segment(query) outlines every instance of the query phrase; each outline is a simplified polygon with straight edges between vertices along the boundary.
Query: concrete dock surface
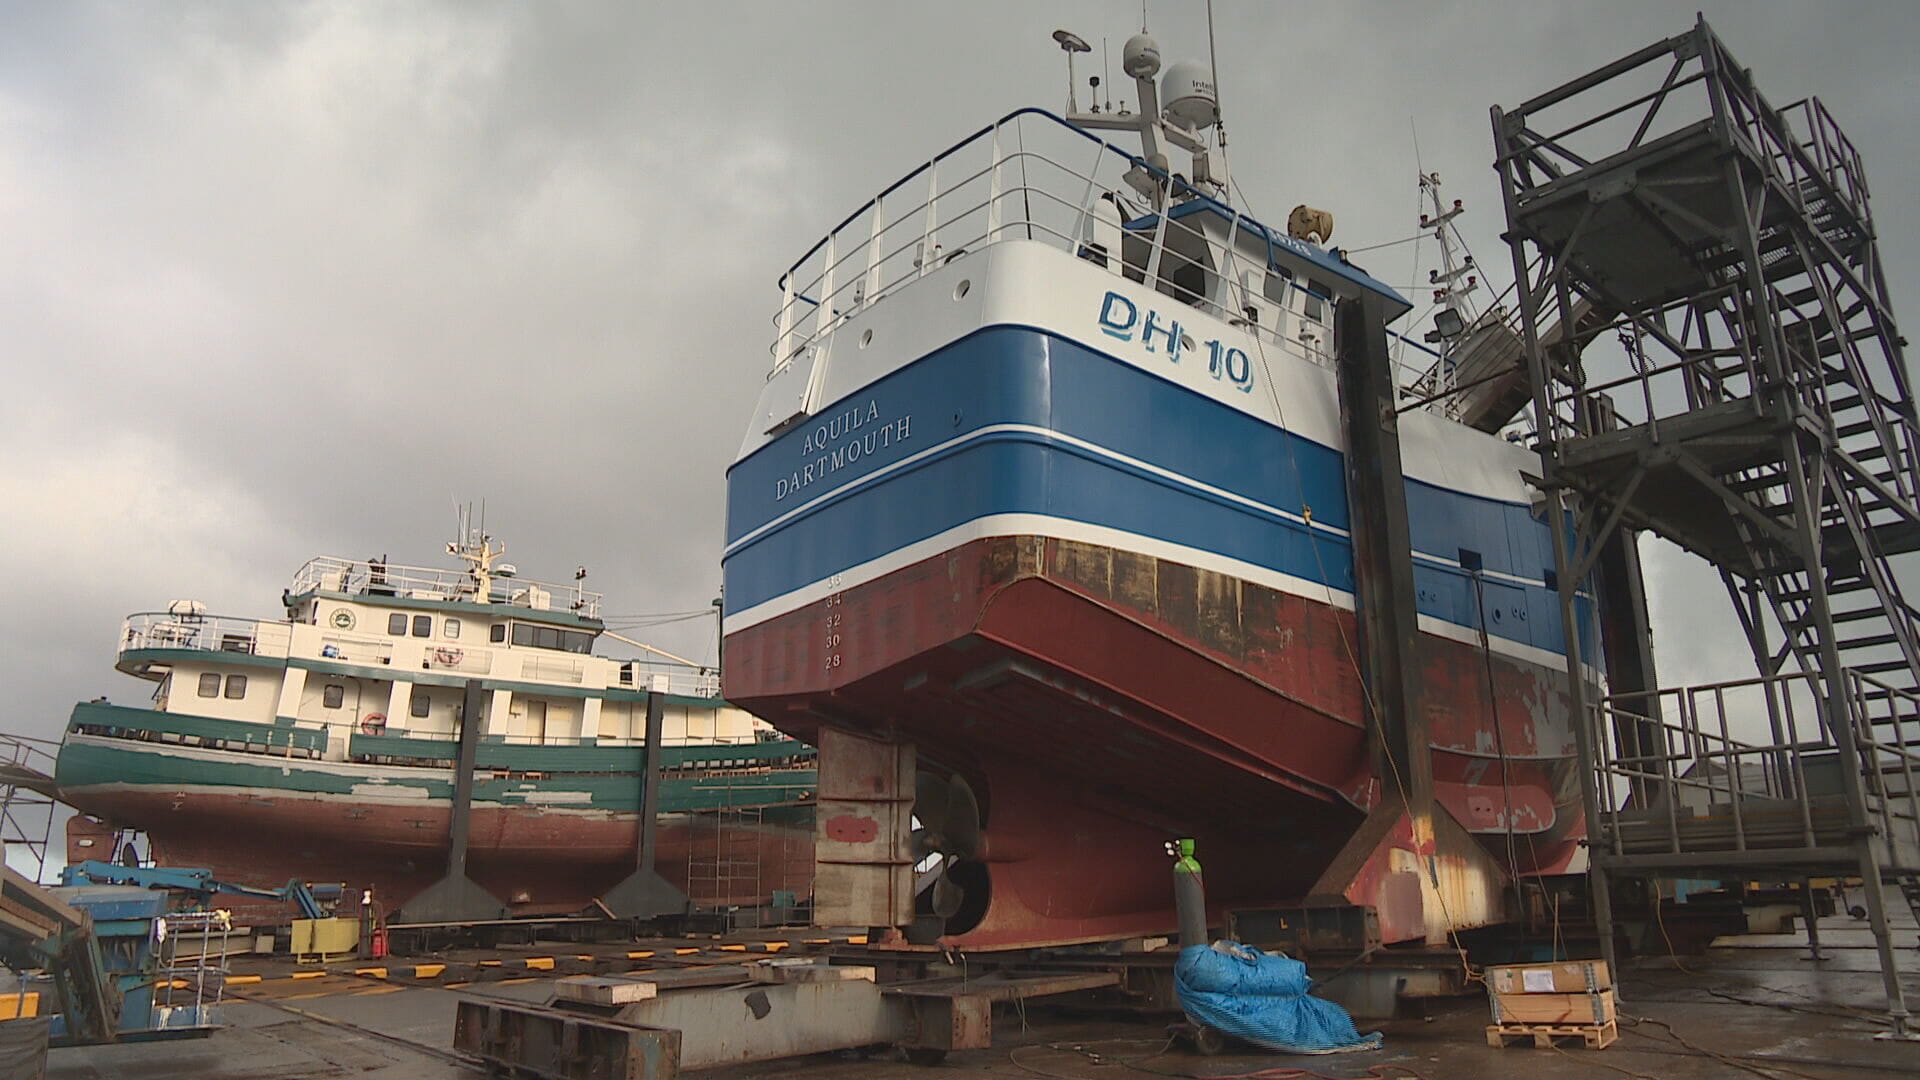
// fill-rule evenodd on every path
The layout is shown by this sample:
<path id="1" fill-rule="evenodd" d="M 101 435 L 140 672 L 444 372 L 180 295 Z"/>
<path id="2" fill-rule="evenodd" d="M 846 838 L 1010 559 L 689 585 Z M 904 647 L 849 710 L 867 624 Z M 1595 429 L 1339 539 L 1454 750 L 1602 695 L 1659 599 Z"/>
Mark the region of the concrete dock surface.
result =
<path id="1" fill-rule="evenodd" d="M 1300 1078 L 1421 1077 L 1427 1080 L 1628 1076 L 1669 1080 L 1746 1076 L 1826 1080 L 1920 1075 L 1920 1043 L 1875 1040 L 1886 1029 L 1876 955 L 1865 923 L 1841 915 L 1821 920 L 1823 961 L 1809 960 L 1804 934 L 1723 937 L 1702 957 L 1635 959 L 1622 980 L 1620 1039 L 1606 1049 L 1487 1046 L 1488 1003 L 1481 995 L 1427 1003 L 1426 1014 L 1361 1027 L 1385 1032 L 1384 1049 L 1361 1054 L 1296 1056 L 1251 1052 L 1205 1057 L 1167 1041 L 1167 1018 L 1080 1015 L 1056 1009 L 996 1012 L 993 1049 L 953 1053 L 939 1066 L 912 1066 L 892 1051 L 865 1058 L 849 1052 L 702 1072 L 715 1080 L 765 1077 L 924 1080 L 960 1074 L 996 1077 L 1117 1078 L 1129 1076 Z M 452 1080 L 486 1075 L 450 1046 L 456 1003 L 463 994 L 545 1003 L 555 973 L 509 971 L 490 981 L 412 982 L 339 972 L 300 978 L 274 977 L 234 987 L 220 1017 L 227 1026 L 207 1039 L 54 1050 L 48 1080 Z M 1901 904 L 1897 909 L 1903 987 L 1911 1004 L 1920 1007 L 1920 930 Z"/>

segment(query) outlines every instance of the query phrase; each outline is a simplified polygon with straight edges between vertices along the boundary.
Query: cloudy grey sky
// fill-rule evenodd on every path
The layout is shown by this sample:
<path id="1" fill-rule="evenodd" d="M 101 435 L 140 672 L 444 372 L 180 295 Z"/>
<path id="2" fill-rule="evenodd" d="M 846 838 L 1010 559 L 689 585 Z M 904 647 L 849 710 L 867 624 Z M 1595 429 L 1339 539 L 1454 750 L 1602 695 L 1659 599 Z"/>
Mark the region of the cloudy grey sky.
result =
<path id="1" fill-rule="evenodd" d="M 487 500 L 489 524 L 527 575 L 562 577 L 584 562 L 616 614 L 703 609 L 717 592 L 723 479 L 766 364 L 776 275 L 824 230 L 919 159 L 1018 105 L 1062 106 L 1064 68 L 1048 33 L 1061 25 L 1117 49 L 1139 18 L 1133 3 L 272 3 L 60 4 L 7 0 L 0 9 L 0 341 L 8 385 L 0 401 L 0 553 L 11 609 L 0 643 L 5 729 L 54 736 L 75 699 L 145 691 L 111 669 L 120 618 L 190 596 L 225 614 L 268 616 L 295 567 L 319 553 L 438 563 L 456 500 Z M 1336 212 L 1339 242 L 1354 247 L 1408 235 L 1414 206 L 1415 146 L 1471 209 L 1466 228 L 1484 264 L 1505 265 L 1487 112 L 1691 24 L 1695 6 L 1652 3 L 1218 3 L 1220 78 L 1237 179 L 1262 217 L 1306 201 Z M 1920 185 L 1911 104 L 1920 98 L 1920 9 L 1910 3 L 1706 3 L 1708 17 L 1776 103 L 1818 93 L 1865 152 L 1896 309 L 1920 319 Z M 1664 677 L 1740 673 L 1746 661 L 1723 600 L 1683 559 L 1658 557 L 1652 571 Z M 1153 26 L 1169 59 L 1205 56 L 1200 0 L 1153 0 Z M 713 627 L 702 620 L 655 633 L 661 646 L 710 659 Z M 1368 265 L 1388 281 L 1409 280 L 1396 252 Z"/>

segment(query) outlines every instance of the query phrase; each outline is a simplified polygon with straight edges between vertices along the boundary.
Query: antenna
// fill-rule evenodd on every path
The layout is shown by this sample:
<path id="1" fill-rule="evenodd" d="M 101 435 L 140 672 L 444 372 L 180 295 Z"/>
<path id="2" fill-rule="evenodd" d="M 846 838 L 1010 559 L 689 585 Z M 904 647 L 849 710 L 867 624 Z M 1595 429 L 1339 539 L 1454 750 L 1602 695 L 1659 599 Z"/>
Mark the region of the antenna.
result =
<path id="1" fill-rule="evenodd" d="M 1110 60 L 1108 43 L 1109 39 L 1103 35 L 1103 43 L 1102 47 L 1103 57 L 1102 75 L 1103 81 L 1108 88 L 1108 92 L 1105 98 L 1106 112 L 1112 112 L 1112 104 L 1110 94 L 1111 81 L 1110 76 Z"/>
<path id="2" fill-rule="evenodd" d="M 1207 0 L 1206 9 L 1209 51 L 1209 71 L 1213 81 L 1214 97 L 1215 126 L 1219 133 L 1223 152 L 1226 144 L 1223 114 L 1220 105 L 1220 84 L 1215 35 L 1212 0 Z"/>
<path id="3" fill-rule="evenodd" d="M 1090 45 L 1078 36 L 1065 29 L 1060 29 L 1053 32 L 1052 37 L 1066 54 L 1069 72 L 1068 83 L 1069 92 L 1068 107 L 1068 115 L 1078 112 L 1076 96 L 1074 57 L 1076 53 L 1090 52 Z"/>

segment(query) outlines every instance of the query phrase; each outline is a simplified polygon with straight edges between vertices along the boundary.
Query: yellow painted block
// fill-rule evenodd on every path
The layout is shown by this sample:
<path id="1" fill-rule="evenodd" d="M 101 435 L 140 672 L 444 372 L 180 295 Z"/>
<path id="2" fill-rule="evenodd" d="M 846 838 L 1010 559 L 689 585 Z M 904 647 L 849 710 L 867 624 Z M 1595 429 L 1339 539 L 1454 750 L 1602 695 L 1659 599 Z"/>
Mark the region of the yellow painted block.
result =
<path id="1" fill-rule="evenodd" d="M 642 951 L 630 951 L 625 955 L 630 959 L 636 959 L 651 958 L 656 954 L 651 950 L 644 950 Z"/>
<path id="2" fill-rule="evenodd" d="M 743 952 L 747 950 L 747 946 L 743 944 L 724 944 L 719 947 L 723 951 L 734 951 Z"/>
<path id="3" fill-rule="evenodd" d="M 291 979 L 311 979 L 325 976 L 327 972 L 323 970 L 318 971 L 298 971 L 291 974 Z"/>
<path id="4" fill-rule="evenodd" d="M 413 970 L 414 978 L 430 978 L 439 976 L 445 969 L 445 964 L 425 964 L 415 966 Z"/>
<path id="5" fill-rule="evenodd" d="M 780 951 L 789 947 L 790 943 L 785 941 L 769 941 L 764 943 L 765 951 L 774 952 Z"/>
<path id="6" fill-rule="evenodd" d="M 674 948 L 675 955 L 687 955 L 696 954 L 701 951 L 697 948 Z"/>
<path id="7" fill-rule="evenodd" d="M 20 993 L 16 992 L 0 997 L 0 1020 L 9 1020 L 34 1017 L 38 1016 L 39 992 Z"/>
<path id="8" fill-rule="evenodd" d="M 847 940 L 849 944 L 859 944 L 863 945 L 868 943 L 868 936 L 863 934 L 861 935 L 850 935 Z"/>
<path id="9" fill-rule="evenodd" d="M 356 918 L 296 919 L 291 921 L 291 951 L 296 958 L 315 957 L 323 960 L 332 957 L 348 957 L 358 951 L 360 939 L 360 920 Z"/>
<path id="10" fill-rule="evenodd" d="M 263 977 L 259 975 L 229 975 L 224 981 L 226 985 L 247 985 L 260 983 Z"/>
<path id="11" fill-rule="evenodd" d="M 555 959 L 551 957 L 530 957 L 525 960 L 525 967 L 531 970 L 552 970 L 555 966 Z"/>
<path id="12" fill-rule="evenodd" d="M 388 969 L 384 967 L 373 967 L 367 968 L 355 969 L 354 974 L 358 976 L 370 977 L 380 979 L 386 979 L 388 976 Z"/>

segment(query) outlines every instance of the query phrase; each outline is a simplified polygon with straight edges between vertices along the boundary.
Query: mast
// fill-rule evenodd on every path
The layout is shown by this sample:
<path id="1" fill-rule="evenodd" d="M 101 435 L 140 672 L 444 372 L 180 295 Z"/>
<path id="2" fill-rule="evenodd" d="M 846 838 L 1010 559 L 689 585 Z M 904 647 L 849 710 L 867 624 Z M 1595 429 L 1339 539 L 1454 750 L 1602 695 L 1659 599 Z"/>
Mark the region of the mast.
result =
<path id="1" fill-rule="evenodd" d="M 1428 342 L 1440 344 L 1443 355 L 1435 367 L 1433 385 L 1423 389 L 1427 394 L 1444 394 L 1455 389 L 1456 361 L 1449 346 L 1476 325 L 1479 315 L 1469 297 L 1480 285 L 1474 261 L 1453 223 L 1464 211 L 1463 201 L 1455 198 L 1449 206 L 1444 206 L 1440 193 L 1441 181 L 1439 174 L 1422 172 L 1419 177 L 1420 190 L 1432 207 L 1432 212 L 1420 214 L 1419 224 L 1422 231 L 1430 229 L 1440 246 L 1441 268 L 1429 271 L 1429 283 L 1434 286 L 1433 301 L 1438 307 L 1434 317 L 1434 329 L 1424 336 Z"/>
<path id="2" fill-rule="evenodd" d="M 473 602 L 481 604 L 491 603 L 491 585 L 496 573 L 494 567 L 496 560 L 507 551 L 503 542 L 496 546 L 483 527 L 474 527 L 471 505 L 461 508 L 459 538 L 446 544 L 447 552 L 467 563 L 474 593 Z M 511 574 L 512 567 L 502 566 L 502 574 Z"/>

